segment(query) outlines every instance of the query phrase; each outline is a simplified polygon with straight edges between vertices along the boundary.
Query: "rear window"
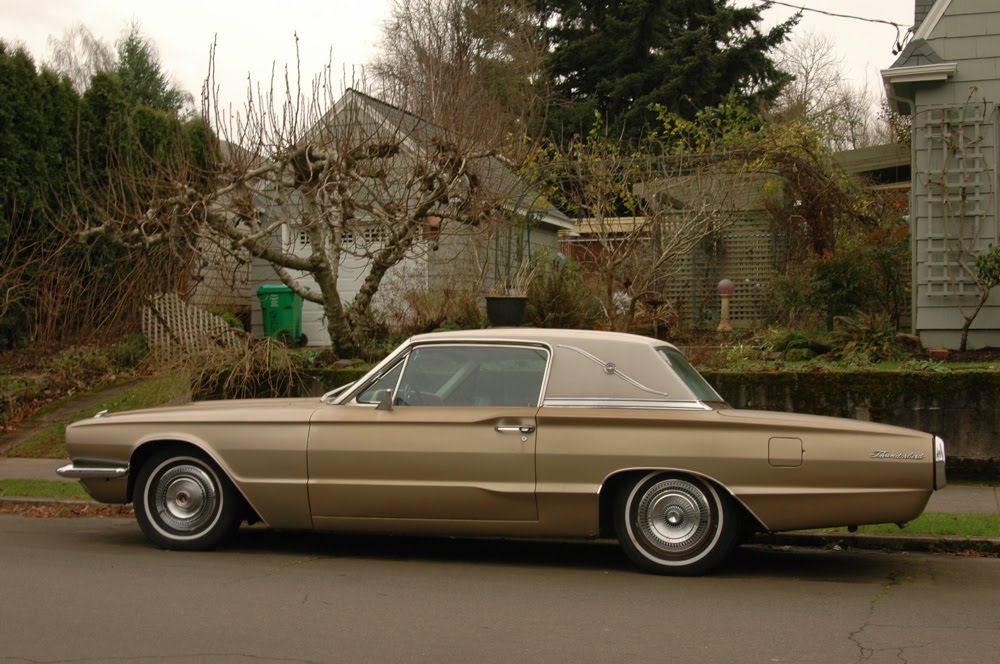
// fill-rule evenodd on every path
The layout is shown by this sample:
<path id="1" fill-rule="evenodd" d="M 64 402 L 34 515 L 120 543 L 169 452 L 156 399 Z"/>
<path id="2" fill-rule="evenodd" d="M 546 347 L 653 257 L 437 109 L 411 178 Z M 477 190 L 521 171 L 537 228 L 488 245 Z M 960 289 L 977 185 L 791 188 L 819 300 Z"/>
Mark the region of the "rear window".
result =
<path id="1" fill-rule="evenodd" d="M 698 400 L 705 401 L 720 402 L 724 401 L 712 387 L 694 368 L 678 350 L 674 348 L 663 347 L 656 349 L 660 356 L 664 359 L 681 381 L 688 387 Z"/>

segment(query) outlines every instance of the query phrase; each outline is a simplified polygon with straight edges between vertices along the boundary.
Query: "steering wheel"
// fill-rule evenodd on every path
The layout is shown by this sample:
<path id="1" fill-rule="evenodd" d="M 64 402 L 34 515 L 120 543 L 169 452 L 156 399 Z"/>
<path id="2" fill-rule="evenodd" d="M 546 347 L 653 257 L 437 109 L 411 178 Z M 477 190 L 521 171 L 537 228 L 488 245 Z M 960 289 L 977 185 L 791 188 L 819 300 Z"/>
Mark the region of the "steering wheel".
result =
<path id="1" fill-rule="evenodd" d="M 397 395 L 397 398 L 399 405 L 421 405 L 423 402 L 419 391 L 415 390 L 412 385 L 408 384 L 401 387 Z"/>

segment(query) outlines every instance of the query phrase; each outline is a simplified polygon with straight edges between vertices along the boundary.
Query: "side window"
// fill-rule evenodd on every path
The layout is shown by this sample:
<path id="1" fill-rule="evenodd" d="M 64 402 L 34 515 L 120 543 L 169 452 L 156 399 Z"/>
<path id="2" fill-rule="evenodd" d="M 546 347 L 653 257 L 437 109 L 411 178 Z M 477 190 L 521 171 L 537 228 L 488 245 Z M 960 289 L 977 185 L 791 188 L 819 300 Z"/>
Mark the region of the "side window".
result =
<path id="1" fill-rule="evenodd" d="M 360 394 L 356 398 L 358 403 L 372 403 L 379 404 L 387 392 L 391 392 L 395 389 L 404 363 L 400 361 L 385 373 Z"/>
<path id="2" fill-rule="evenodd" d="M 394 398 L 394 405 L 402 406 L 537 407 L 548 358 L 547 352 L 539 348 L 511 346 L 434 346 L 420 347 L 411 352 Z"/>

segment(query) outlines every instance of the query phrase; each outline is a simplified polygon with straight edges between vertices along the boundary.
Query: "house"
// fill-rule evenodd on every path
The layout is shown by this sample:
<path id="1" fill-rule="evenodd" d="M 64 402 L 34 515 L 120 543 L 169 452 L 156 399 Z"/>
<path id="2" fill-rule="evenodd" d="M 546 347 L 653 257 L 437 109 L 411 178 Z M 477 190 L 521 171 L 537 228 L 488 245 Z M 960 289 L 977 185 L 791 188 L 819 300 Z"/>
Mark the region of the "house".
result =
<path id="1" fill-rule="evenodd" d="M 976 283 L 975 258 L 1000 242 L 996 200 L 998 181 L 998 103 L 1000 99 L 1000 4 L 995 0 L 915 0 L 914 34 L 893 65 L 881 72 L 888 99 L 894 110 L 912 116 L 910 220 L 913 255 L 913 327 L 926 347 L 958 348 L 965 319 L 975 311 L 980 291 Z M 969 347 L 1000 346 L 1000 293 L 995 288 L 970 328 Z"/>
<path id="2" fill-rule="evenodd" d="M 441 218 L 428 214 L 417 243 L 385 275 L 374 305 L 393 312 L 405 304 L 406 292 L 451 289 L 487 290 L 510 269 L 529 257 L 540 246 L 556 248 L 558 231 L 572 228 L 571 220 L 547 203 L 495 156 L 476 157 L 470 169 L 492 202 L 488 214 L 478 225 L 452 223 L 441 227 Z M 384 134 L 400 145 L 400 150 L 413 155 L 431 148 L 440 138 L 450 132 L 361 92 L 349 89 L 303 140 L 339 145 L 331 136 L 357 133 Z M 377 252 L 393 229 L 367 222 L 362 204 L 355 220 L 344 228 L 340 236 L 340 258 L 337 289 L 343 303 L 349 303 L 358 295 L 371 268 L 373 253 Z M 321 305 L 306 301 L 302 311 L 302 326 L 308 345 L 325 346 L 331 343 Z M 309 231 L 306 227 L 286 224 L 273 240 L 285 252 L 305 256 L 311 252 Z M 296 218 L 290 207 L 302 204 L 293 196 L 270 196 L 263 190 L 257 201 L 266 216 Z M 256 257 L 251 263 L 250 284 L 252 293 L 261 285 L 282 283 L 272 264 Z M 365 205 L 385 205 L 405 187 L 389 173 L 382 191 L 364 191 Z M 263 335 L 261 307 L 254 297 L 252 313 L 253 334 Z M 306 288 L 318 290 L 316 282 L 307 272 L 287 271 Z"/>
<path id="3" fill-rule="evenodd" d="M 911 187 L 911 163 L 910 144 L 894 143 L 893 144 L 877 145 L 836 152 L 833 156 L 836 163 L 846 174 L 863 180 L 866 189 L 908 195 Z"/>

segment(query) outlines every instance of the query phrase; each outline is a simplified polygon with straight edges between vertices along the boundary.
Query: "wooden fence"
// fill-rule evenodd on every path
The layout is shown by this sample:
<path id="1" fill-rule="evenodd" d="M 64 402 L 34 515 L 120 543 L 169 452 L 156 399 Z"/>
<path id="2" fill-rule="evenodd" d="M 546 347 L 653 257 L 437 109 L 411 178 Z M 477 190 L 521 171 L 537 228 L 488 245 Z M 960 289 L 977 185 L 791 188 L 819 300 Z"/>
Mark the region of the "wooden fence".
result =
<path id="1" fill-rule="evenodd" d="M 142 327 L 151 351 L 161 357 L 166 356 L 170 358 L 234 348 L 241 344 L 245 333 L 229 325 L 225 320 L 198 307 L 187 303 L 174 293 L 164 293 L 151 297 L 143 312 Z"/>

